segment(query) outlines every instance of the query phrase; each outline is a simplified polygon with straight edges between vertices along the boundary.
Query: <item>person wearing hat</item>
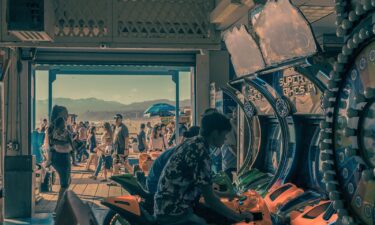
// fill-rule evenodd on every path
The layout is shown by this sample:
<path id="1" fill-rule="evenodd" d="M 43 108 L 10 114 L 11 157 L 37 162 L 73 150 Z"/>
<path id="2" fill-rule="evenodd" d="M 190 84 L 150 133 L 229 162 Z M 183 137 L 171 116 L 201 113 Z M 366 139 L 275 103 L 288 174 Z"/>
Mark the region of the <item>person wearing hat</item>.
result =
<path id="1" fill-rule="evenodd" d="M 121 114 L 116 114 L 114 118 L 115 120 L 115 130 L 113 140 L 114 147 L 115 149 L 115 153 L 123 160 L 125 168 L 127 169 L 129 173 L 133 173 L 133 170 L 128 161 L 129 151 L 129 133 L 128 129 L 123 122 L 123 118 Z"/>

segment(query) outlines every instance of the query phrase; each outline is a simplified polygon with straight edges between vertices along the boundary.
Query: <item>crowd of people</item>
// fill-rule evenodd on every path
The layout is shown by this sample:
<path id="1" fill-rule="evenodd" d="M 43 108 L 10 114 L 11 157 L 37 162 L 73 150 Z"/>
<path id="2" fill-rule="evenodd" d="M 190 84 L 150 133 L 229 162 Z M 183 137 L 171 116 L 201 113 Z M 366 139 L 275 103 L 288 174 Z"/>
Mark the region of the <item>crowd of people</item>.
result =
<path id="1" fill-rule="evenodd" d="M 150 122 L 147 122 L 147 124 L 141 123 L 139 132 L 136 138 L 133 138 L 132 148 L 134 152 L 138 152 L 157 151 L 164 151 L 176 145 L 177 143 L 175 131 L 175 124 L 173 121 L 167 124 L 159 123 L 152 126 Z M 183 133 L 188 129 L 184 123 L 180 123 L 181 129 L 179 135 L 182 139 Z"/>
<path id="2" fill-rule="evenodd" d="M 178 140 L 176 138 L 174 121 L 167 124 L 160 123 L 152 125 L 150 122 L 140 124 L 139 131 L 135 137 L 130 138 L 128 127 L 124 124 L 122 115 L 118 114 L 114 116 L 115 124 L 105 122 L 101 127 L 97 127 L 87 121 L 77 123 L 67 124 L 67 117 L 57 116 L 56 110 L 61 110 L 60 106 L 55 106 L 51 118 L 50 125 L 47 119 L 44 118 L 40 126 L 35 132 L 39 135 L 36 135 L 37 139 L 33 142 L 36 146 L 33 148 L 39 150 L 34 152 L 37 157 L 37 163 L 45 161 L 48 168 L 53 162 L 53 155 L 50 149 L 52 148 L 58 152 L 60 147 L 57 145 L 52 146 L 46 135 L 49 128 L 54 127 L 55 134 L 52 140 L 57 141 L 59 132 L 64 132 L 60 135 L 69 135 L 71 142 L 71 148 L 70 155 L 71 165 L 80 167 L 84 166 L 86 170 L 93 172 L 91 178 L 96 180 L 101 172 L 105 178 L 100 181 L 108 182 L 108 173 L 113 174 L 118 174 L 123 166 L 131 174 L 133 170 L 128 161 L 129 152 L 130 148 L 134 153 L 141 153 L 153 151 L 158 151 L 162 152 L 176 145 Z M 179 132 L 180 142 L 184 132 L 188 130 L 186 125 L 181 122 Z M 98 137 L 97 133 L 98 129 L 103 130 L 101 137 Z M 112 182 L 108 185 L 114 185 Z M 63 139 L 67 137 L 60 137 Z"/>
<path id="3" fill-rule="evenodd" d="M 133 173 L 133 169 L 130 165 L 128 159 L 131 147 L 134 153 L 158 151 L 162 154 L 153 162 L 146 181 L 146 187 L 150 192 L 155 194 L 155 215 L 166 224 L 180 218 L 190 224 L 204 224 L 202 220 L 193 214 L 188 208 L 192 202 L 192 197 L 202 193 L 209 204 L 219 204 L 217 199 L 211 193 L 212 186 L 208 187 L 211 183 L 211 175 L 223 171 L 231 177 L 232 172 L 236 170 L 236 129 L 232 128 L 236 126 L 236 113 L 229 119 L 214 109 L 207 109 L 202 117 L 201 127 L 193 126 L 189 128 L 179 120 L 177 136 L 174 122 L 167 124 L 156 124 L 152 126 L 150 122 L 140 125 L 139 132 L 131 141 L 128 128 L 123 122 L 122 114 L 116 114 L 114 118 L 115 124 L 104 123 L 102 127 L 104 131 L 99 139 L 97 136 L 97 127 L 86 122 L 67 124 L 68 110 L 62 106 L 54 106 L 49 124 L 45 119 L 38 132 L 44 133 L 44 148 L 46 152 L 47 166 L 53 166 L 59 176 L 61 186 L 58 201 L 69 187 L 71 180 L 71 165 L 78 166 L 84 162 L 86 170 L 93 172 L 92 179 L 96 179 L 102 170 L 105 178 L 101 181 L 107 182 L 108 173 L 119 174 L 122 167 L 129 173 Z M 229 217 L 237 220 L 243 217 L 237 215 L 221 204 L 219 208 Z M 180 191 L 189 192 L 189 198 L 185 195 L 177 196 Z M 180 198 L 180 205 L 176 205 L 175 200 Z M 177 190 L 172 195 L 171 188 Z M 183 182 L 178 182 L 174 180 L 179 179 Z M 191 185 L 186 188 L 185 184 Z"/>

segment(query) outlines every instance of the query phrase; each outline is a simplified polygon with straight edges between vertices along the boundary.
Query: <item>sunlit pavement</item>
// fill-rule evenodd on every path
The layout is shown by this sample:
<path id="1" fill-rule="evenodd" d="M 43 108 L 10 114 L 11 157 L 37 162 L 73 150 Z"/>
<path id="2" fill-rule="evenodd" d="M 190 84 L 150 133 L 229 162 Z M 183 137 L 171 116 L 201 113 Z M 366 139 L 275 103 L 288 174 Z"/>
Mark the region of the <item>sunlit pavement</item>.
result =
<path id="1" fill-rule="evenodd" d="M 129 194 L 119 186 L 108 186 L 106 182 L 101 182 L 103 176 L 100 172 L 98 179 L 94 180 L 89 178 L 93 172 L 85 171 L 83 164 L 81 167 L 72 167 L 72 183 L 69 188 L 71 190 L 77 194 L 83 201 L 87 202 L 92 209 L 100 225 L 101 224 L 108 210 L 105 206 L 101 205 L 100 201 L 105 198 L 111 196 L 117 196 Z M 20 224 L 29 225 L 50 225 L 54 224 L 52 213 L 56 205 L 57 197 L 59 189 L 59 183 L 58 180 L 53 187 L 52 192 L 42 193 L 42 200 L 36 204 L 35 215 L 33 218 L 21 219 L 6 219 L 4 225 L 16 225 Z"/>

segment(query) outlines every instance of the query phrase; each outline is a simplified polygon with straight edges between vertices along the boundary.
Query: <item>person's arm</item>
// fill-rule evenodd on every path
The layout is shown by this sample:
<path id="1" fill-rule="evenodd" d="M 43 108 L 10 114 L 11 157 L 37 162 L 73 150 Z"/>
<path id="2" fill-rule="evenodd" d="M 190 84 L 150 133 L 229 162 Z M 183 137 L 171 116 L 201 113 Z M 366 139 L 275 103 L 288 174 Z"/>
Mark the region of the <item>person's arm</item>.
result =
<path id="1" fill-rule="evenodd" d="M 125 155 L 129 155 L 129 133 L 127 128 L 125 127 L 124 126 L 122 130 L 121 128 L 121 131 L 123 134 L 125 146 Z"/>
<path id="2" fill-rule="evenodd" d="M 77 151 L 77 148 L 76 150 L 74 143 L 73 145 L 73 140 L 71 136 L 69 136 L 69 142 L 72 148 L 72 151 Z"/>
<path id="3" fill-rule="evenodd" d="M 196 165 L 194 170 L 195 176 L 195 183 L 200 189 L 204 198 L 206 204 L 210 206 L 214 210 L 220 214 L 230 219 L 238 222 L 243 221 L 248 218 L 251 219 L 252 215 L 249 213 L 239 214 L 228 208 L 223 204 L 217 196 L 216 197 L 212 186 L 211 163 L 211 158 L 207 155 L 200 160 L 196 160 Z M 204 157 L 203 152 L 207 150 L 201 148 L 201 155 L 198 155 L 199 158 Z"/>
<path id="4" fill-rule="evenodd" d="M 165 140 L 163 135 L 162 139 L 162 143 L 163 143 L 162 147 L 162 151 L 165 151 L 166 149 L 166 145 Z"/>
<path id="5" fill-rule="evenodd" d="M 153 150 L 153 138 L 150 138 L 148 148 L 148 150 Z"/>
<path id="6" fill-rule="evenodd" d="M 127 136 L 125 139 L 125 155 L 128 155 L 129 153 L 129 139 Z"/>
<path id="7" fill-rule="evenodd" d="M 173 140 L 174 142 L 175 138 L 176 135 L 174 131 L 171 137 L 170 136 L 169 143 L 168 142 L 169 146 L 173 145 Z"/>
<path id="8" fill-rule="evenodd" d="M 89 151 L 91 152 L 95 152 L 96 142 L 95 137 L 92 135 L 90 135 L 89 140 Z"/>
<path id="9" fill-rule="evenodd" d="M 143 135 L 142 138 L 141 142 L 142 141 L 144 145 L 144 147 L 145 149 L 143 150 L 147 151 L 148 149 L 148 148 L 145 135 Z"/>
<path id="10" fill-rule="evenodd" d="M 251 213 L 246 213 L 240 214 L 230 209 L 223 204 L 218 197 L 216 197 L 213 190 L 212 185 L 206 185 L 201 187 L 202 194 L 204 198 L 206 204 L 210 206 L 210 208 L 217 212 L 218 213 L 232 220 L 239 222 L 243 221 L 247 219 L 252 219 L 252 217 Z"/>

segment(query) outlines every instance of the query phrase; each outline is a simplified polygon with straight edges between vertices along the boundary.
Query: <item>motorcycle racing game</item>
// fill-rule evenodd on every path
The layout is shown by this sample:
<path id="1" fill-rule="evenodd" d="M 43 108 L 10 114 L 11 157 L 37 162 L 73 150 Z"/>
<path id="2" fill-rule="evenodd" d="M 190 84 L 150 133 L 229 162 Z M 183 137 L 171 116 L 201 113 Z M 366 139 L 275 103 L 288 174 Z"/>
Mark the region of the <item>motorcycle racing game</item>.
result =
<path id="1" fill-rule="evenodd" d="M 325 120 L 322 124 L 325 137 L 321 147 L 326 189 L 339 215 L 339 221 L 343 224 L 360 224 L 371 225 L 375 224 L 375 197 L 374 193 L 375 183 L 375 162 L 374 158 L 375 140 L 375 64 L 375 46 L 374 11 L 375 3 L 371 1 L 352 1 L 350 5 L 345 1 L 339 0 L 336 4 L 338 26 L 337 31 L 338 35 L 345 38 L 346 42 L 337 58 L 334 68 L 330 75 L 329 89 L 324 94 L 324 104 L 326 115 Z"/>
<path id="2" fill-rule="evenodd" d="M 111 179 L 122 186 L 131 195 L 111 197 L 104 200 L 102 204 L 111 209 L 106 216 L 103 225 L 132 224 L 140 224 L 159 225 L 153 216 L 153 196 L 138 182 L 137 178 L 130 174 L 124 174 L 126 175 L 114 176 Z M 250 221 L 246 222 L 234 223 L 239 225 L 251 224 L 264 225 L 271 225 L 272 223 L 270 214 L 266 204 L 262 197 L 256 192 L 252 190 L 247 190 L 237 193 L 227 175 L 220 173 L 213 177 L 213 189 L 223 195 L 228 194 L 232 197 L 222 197 L 221 200 L 225 205 L 235 211 L 240 213 L 245 211 L 252 212 L 254 216 L 254 222 Z M 206 220 L 210 224 L 225 225 L 233 223 L 217 213 L 212 208 L 206 206 L 202 198 L 194 211 L 198 215 Z M 254 106 L 247 100 L 242 101 L 233 88 L 228 87 L 222 90 L 233 99 L 238 104 L 238 109 L 246 114 L 245 118 L 247 128 L 252 121 L 252 118 Z M 253 157 L 247 157 L 246 161 L 251 161 Z M 235 198 L 232 194 L 239 194 Z"/>
<path id="3" fill-rule="evenodd" d="M 295 143 L 289 134 L 289 130 L 294 128 L 289 128 L 287 115 L 289 110 L 285 103 L 282 103 L 280 107 L 276 107 L 276 103 L 279 95 L 273 90 L 271 86 L 259 78 L 249 79 L 245 78 L 242 82 L 234 82 L 233 85 L 240 86 L 244 95 L 256 108 L 256 117 L 254 113 L 253 121 L 257 122 L 252 124 L 249 134 L 243 133 L 239 135 L 239 140 L 253 139 L 251 147 L 258 150 L 250 164 L 242 164 L 238 178 L 235 182 L 239 191 L 245 191 L 251 189 L 258 191 L 264 197 L 268 195 L 275 188 L 286 185 L 286 189 L 297 190 L 296 186 L 290 187 L 284 182 L 291 168 L 293 160 L 289 159 L 294 157 L 295 151 Z M 298 194 L 294 192 L 291 196 Z M 271 212 L 275 209 L 269 208 Z M 255 150 L 250 149 L 251 153 Z M 249 135 L 246 137 L 241 137 L 245 135 Z"/>
<path id="4" fill-rule="evenodd" d="M 322 86 L 313 84 L 306 76 L 299 73 L 293 68 L 289 68 L 282 71 L 264 75 L 260 77 L 274 88 L 280 96 L 280 98 L 285 100 L 291 107 L 288 123 L 290 137 L 295 140 L 296 146 L 296 152 L 295 157 L 289 160 L 293 160 L 293 165 L 287 176 L 286 180 L 287 184 L 276 189 L 266 197 L 266 201 L 270 207 L 270 211 L 276 214 L 277 222 L 281 224 L 325 224 L 336 221 L 337 216 L 331 202 L 327 200 L 327 195 L 324 188 L 323 175 L 320 160 L 319 142 L 321 137 L 319 125 L 323 118 L 323 111 L 321 106 Z"/>

